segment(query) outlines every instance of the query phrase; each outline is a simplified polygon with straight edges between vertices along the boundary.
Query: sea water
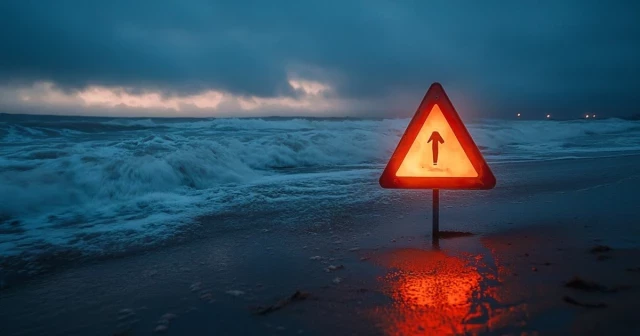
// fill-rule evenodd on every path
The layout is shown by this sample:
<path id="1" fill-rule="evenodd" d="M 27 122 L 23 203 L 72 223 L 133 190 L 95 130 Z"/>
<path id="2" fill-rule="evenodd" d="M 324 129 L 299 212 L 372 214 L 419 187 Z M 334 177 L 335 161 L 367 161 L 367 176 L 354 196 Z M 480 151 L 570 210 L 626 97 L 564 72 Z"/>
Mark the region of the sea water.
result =
<path id="1" fill-rule="evenodd" d="M 384 196 L 377 180 L 410 119 L 324 119 L 302 118 L 224 119 L 146 119 L 0 115 L 0 256 L 36 255 L 58 249 L 76 250 L 86 254 L 105 253 L 160 241 L 192 226 L 198 217 L 225 213 L 246 214 L 258 211 L 287 211 L 293 208 L 324 209 L 339 205 L 368 202 Z M 559 121 L 485 120 L 468 123 L 468 128 L 489 164 L 517 161 L 550 160 L 624 155 L 640 152 L 640 122 L 616 119 Z"/>

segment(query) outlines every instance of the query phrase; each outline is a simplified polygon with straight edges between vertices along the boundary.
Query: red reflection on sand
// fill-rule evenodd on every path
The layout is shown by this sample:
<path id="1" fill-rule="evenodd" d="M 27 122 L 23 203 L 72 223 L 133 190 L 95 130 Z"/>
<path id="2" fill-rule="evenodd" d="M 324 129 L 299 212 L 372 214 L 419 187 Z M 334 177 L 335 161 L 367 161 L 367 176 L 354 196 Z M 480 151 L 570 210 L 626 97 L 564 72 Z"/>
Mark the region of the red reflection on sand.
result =
<path id="1" fill-rule="evenodd" d="M 480 256 L 463 259 L 445 254 L 444 252 L 415 249 L 402 249 L 390 253 L 378 260 L 391 270 L 383 279 L 383 288 L 393 300 L 392 306 L 379 308 L 375 311 L 376 319 L 381 321 L 380 327 L 389 335 L 411 335 L 416 334 L 439 335 L 474 334 L 486 330 L 490 330 L 495 323 L 501 324 L 502 313 L 512 308 L 506 307 L 496 307 L 497 295 L 495 276 L 490 274 L 481 274 L 477 268 L 483 264 Z"/>

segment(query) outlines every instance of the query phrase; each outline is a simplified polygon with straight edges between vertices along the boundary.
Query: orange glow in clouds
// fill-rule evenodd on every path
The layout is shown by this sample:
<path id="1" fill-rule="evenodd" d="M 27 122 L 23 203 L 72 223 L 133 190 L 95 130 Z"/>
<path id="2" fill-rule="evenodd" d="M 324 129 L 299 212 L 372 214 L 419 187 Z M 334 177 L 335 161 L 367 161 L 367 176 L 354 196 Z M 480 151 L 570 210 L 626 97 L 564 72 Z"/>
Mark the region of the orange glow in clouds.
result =
<path id="1" fill-rule="evenodd" d="M 475 169 L 472 164 L 442 112 L 438 104 L 435 104 L 432 109 L 409 150 L 404 160 L 396 173 L 396 176 L 403 177 L 477 177 L 478 173 Z M 439 134 L 443 142 L 434 145 L 433 140 L 429 141 L 435 131 Z M 438 151 L 437 160 L 434 160 L 434 151 Z"/>
<path id="2" fill-rule="evenodd" d="M 72 91 L 65 91 L 52 82 L 37 82 L 30 86 L 19 87 L 14 89 L 0 85 L 0 95 L 16 96 L 22 104 L 66 107 L 130 109 L 151 114 L 171 115 L 223 115 L 236 117 L 238 111 L 253 111 L 257 113 L 268 110 L 294 110 L 296 114 L 302 110 L 327 113 L 342 110 L 346 100 L 324 95 L 334 90 L 329 84 L 294 77 L 288 81 L 289 86 L 299 94 L 295 96 L 284 96 L 266 97 L 243 95 L 239 95 L 219 90 L 211 89 L 192 94 L 167 94 L 161 91 L 143 90 L 135 90 L 129 87 L 91 85 L 81 89 Z M 128 116 L 133 116 L 128 113 L 123 113 Z"/>

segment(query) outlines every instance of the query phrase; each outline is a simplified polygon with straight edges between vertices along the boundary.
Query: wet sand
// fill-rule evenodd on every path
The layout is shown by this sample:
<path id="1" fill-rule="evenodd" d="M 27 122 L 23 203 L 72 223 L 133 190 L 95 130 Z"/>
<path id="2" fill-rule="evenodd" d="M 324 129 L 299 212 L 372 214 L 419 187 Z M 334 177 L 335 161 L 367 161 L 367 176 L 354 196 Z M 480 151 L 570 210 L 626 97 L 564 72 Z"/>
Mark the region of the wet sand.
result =
<path id="1" fill-rule="evenodd" d="M 439 334 L 593 334 L 632 334 L 640 332 L 635 310 L 640 299 L 640 229 L 636 195 L 640 180 L 637 176 L 638 157 L 568 161 L 510 164 L 494 168 L 499 181 L 496 191 L 465 193 L 465 202 L 447 202 L 461 193 L 446 190 L 441 196 L 441 230 L 471 231 L 474 236 L 443 239 L 434 247 L 430 236 L 429 193 L 419 197 L 400 196 L 389 202 L 366 208 L 344 208 L 315 225 L 276 225 L 271 217 L 251 217 L 248 224 L 233 230 L 203 225 L 202 238 L 129 256 L 68 266 L 0 291 L 0 323 L 4 335 L 145 335 L 159 333 L 171 335 L 302 334 L 376 335 Z M 521 186 L 509 179 L 514 173 L 534 177 L 532 184 Z M 544 177 L 546 169 L 554 171 L 558 183 Z M 565 286 L 577 276 L 579 285 Z"/>

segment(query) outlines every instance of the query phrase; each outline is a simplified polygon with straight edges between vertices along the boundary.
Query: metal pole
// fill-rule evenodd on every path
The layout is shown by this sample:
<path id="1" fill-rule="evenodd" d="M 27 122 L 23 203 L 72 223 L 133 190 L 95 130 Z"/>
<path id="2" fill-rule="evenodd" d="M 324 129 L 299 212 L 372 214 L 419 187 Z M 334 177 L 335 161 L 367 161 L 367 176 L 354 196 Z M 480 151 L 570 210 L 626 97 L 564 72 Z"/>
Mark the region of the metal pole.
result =
<path id="1" fill-rule="evenodd" d="M 439 189 L 433 189 L 433 216 L 432 235 L 432 239 L 436 241 L 439 237 Z"/>

